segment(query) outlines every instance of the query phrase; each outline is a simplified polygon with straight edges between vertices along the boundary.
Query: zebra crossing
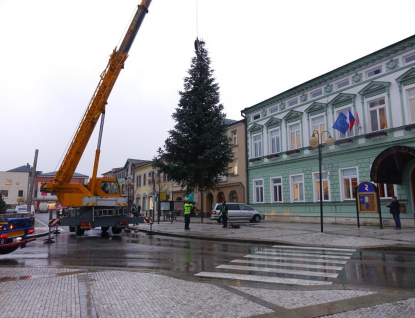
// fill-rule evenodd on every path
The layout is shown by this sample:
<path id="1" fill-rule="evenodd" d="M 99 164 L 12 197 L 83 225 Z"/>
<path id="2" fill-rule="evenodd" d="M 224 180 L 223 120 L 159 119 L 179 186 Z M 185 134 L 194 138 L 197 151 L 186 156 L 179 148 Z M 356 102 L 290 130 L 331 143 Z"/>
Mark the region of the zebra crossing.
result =
<path id="1" fill-rule="evenodd" d="M 211 272 L 201 272 L 194 275 L 200 277 L 223 279 L 229 279 L 280 284 L 297 285 L 331 285 L 333 280 L 337 278 L 339 273 L 343 268 L 356 250 L 354 249 L 330 248 L 308 247 L 275 245 L 270 248 L 261 248 L 253 254 L 249 254 L 240 259 L 233 260 L 228 264 L 222 264 L 215 267 L 217 271 Z"/>

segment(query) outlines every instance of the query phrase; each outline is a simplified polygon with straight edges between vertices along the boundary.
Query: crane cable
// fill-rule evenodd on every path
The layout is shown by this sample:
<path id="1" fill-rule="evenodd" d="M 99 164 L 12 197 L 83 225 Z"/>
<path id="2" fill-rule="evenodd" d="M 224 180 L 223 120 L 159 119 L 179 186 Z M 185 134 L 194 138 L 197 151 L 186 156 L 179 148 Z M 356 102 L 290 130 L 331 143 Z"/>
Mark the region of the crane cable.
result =
<path id="1" fill-rule="evenodd" d="M 198 0 L 196 0 L 196 36 L 198 39 Z"/>

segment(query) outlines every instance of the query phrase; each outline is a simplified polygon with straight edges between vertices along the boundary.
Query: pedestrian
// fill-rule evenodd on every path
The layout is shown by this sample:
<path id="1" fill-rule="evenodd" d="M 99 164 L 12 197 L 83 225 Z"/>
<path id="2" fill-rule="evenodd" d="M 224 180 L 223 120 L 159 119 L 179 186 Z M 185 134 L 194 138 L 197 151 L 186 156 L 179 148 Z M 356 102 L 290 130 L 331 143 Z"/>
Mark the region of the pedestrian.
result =
<path id="1" fill-rule="evenodd" d="M 186 200 L 185 203 L 184 207 L 185 225 L 185 230 L 190 230 L 189 226 L 190 224 L 190 215 L 191 211 L 194 206 L 193 204 L 188 201 L 190 200 Z"/>
<path id="2" fill-rule="evenodd" d="M 393 216 L 395 223 L 396 226 L 395 229 L 399 230 L 401 229 L 400 212 L 400 204 L 396 196 L 394 196 L 392 197 L 392 201 L 390 204 L 388 203 L 385 205 L 390 208 L 390 212 Z"/>
<path id="3" fill-rule="evenodd" d="M 138 216 L 138 211 L 137 207 L 135 203 L 133 203 L 132 209 L 131 211 L 133 215 L 133 217 L 138 217 L 139 215 Z"/>
<path id="4" fill-rule="evenodd" d="M 221 212 L 222 218 L 223 228 L 227 228 L 228 214 L 228 208 L 226 202 L 226 200 L 223 200 L 222 203 Z"/>
<path id="5" fill-rule="evenodd" d="M 138 205 L 137 208 L 137 216 L 140 216 L 141 210 L 141 205 Z"/>

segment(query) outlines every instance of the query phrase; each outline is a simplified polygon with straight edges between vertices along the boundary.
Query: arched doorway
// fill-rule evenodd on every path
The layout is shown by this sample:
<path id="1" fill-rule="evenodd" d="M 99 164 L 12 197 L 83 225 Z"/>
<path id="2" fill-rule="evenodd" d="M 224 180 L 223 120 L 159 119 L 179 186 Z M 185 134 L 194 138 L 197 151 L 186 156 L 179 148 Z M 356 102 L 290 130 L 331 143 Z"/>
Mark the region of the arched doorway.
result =
<path id="1" fill-rule="evenodd" d="M 234 190 L 232 190 L 229 195 L 229 199 L 228 202 L 238 202 L 238 195 L 236 191 Z"/>
<path id="2" fill-rule="evenodd" d="M 370 176 L 371 180 L 378 183 L 395 184 L 403 184 L 403 172 L 406 166 L 411 160 L 415 159 L 415 148 L 404 146 L 394 146 L 388 148 L 380 153 L 373 162 L 372 167 L 370 172 Z"/>
<path id="3" fill-rule="evenodd" d="M 224 199 L 225 201 L 225 196 L 223 192 L 219 192 L 217 195 L 217 201 L 218 203 L 223 201 Z"/>
<path id="4" fill-rule="evenodd" d="M 208 193 L 206 197 L 206 205 L 209 212 L 213 207 L 213 195 L 212 193 Z"/>

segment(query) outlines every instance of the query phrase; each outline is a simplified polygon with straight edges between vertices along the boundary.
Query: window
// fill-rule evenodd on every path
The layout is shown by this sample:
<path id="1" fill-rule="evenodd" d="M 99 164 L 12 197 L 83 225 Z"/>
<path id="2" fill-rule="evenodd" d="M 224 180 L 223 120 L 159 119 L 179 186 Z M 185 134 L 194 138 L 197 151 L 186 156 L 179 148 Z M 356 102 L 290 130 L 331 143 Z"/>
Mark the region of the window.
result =
<path id="1" fill-rule="evenodd" d="M 414 54 L 404 57 L 404 62 L 405 64 L 415 61 L 415 54 Z"/>
<path id="2" fill-rule="evenodd" d="M 18 190 L 18 197 L 23 197 L 23 190 Z"/>
<path id="3" fill-rule="evenodd" d="M 378 183 L 377 185 L 379 192 L 379 198 L 382 199 L 390 199 L 393 197 L 391 196 L 396 196 L 396 186 L 392 184 L 388 184 Z"/>
<path id="4" fill-rule="evenodd" d="M 270 148 L 270 154 L 272 154 L 277 153 L 281 151 L 280 146 L 280 129 L 274 129 L 276 130 L 272 130 L 269 132 Z"/>
<path id="5" fill-rule="evenodd" d="M 415 123 L 415 87 L 407 90 L 407 95 L 409 112 L 411 123 Z"/>
<path id="6" fill-rule="evenodd" d="M 380 66 L 376 68 L 371 70 L 366 73 L 366 77 L 368 78 L 376 75 L 382 73 L 382 67 Z"/>
<path id="7" fill-rule="evenodd" d="M 233 173 L 234 175 L 238 175 L 238 160 L 234 160 L 233 163 Z"/>
<path id="8" fill-rule="evenodd" d="M 255 120 L 260 119 L 260 113 L 259 113 L 252 115 L 254 121 Z"/>
<path id="9" fill-rule="evenodd" d="M 299 148 L 301 148 L 301 130 L 300 123 L 298 123 L 290 126 L 289 125 L 290 143 L 290 148 L 291 150 Z"/>
<path id="10" fill-rule="evenodd" d="M 254 180 L 254 202 L 257 203 L 262 203 L 264 202 L 264 198 L 263 194 L 264 190 L 263 184 L 263 180 L 262 179 L 260 180 Z"/>
<path id="11" fill-rule="evenodd" d="M 336 135 L 337 139 L 342 139 L 354 136 L 354 130 L 352 129 L 351 131 L 349 128 L 345 134 L 343 134 L 336 130 Z M 342 113 L 348 118 L 348 114 L 349 110 L 352 111 L 351 107 L 347 107 L 336 111 L 335 121 L 337 119 L 341 112 Z"/>
<path id="12" fill-rule="evenodd" d="M 8 190 L 0 190 L 0 195 L 1 195 L 3 199 L 8 199 Z"/>
<path id="13" fill-rule="evenodd" d="M 12 179 L 6 179 L 5 181 L 5 185 L 12 185 Z"/>
<path id="14" fill-rule="evenodd" d="M 325 116 L 323 115 L 320 116 L 312 118 L 311 123 L 312 121 L 312 127 L 311 136 L 312 136 L 314 131 L 317 131 L 319 134 L 321 142 L 324 143 L 326 140 L 326 133 L 322 134 L 326 129 L 325 128 Z"/>
<path id="15" fill-rule="evenodd" d="M 154 175 L 154 171 L 150 171 L 148 174 L 148 185 L 151 185 L 153 183 Z"/>
<path id="16" fill-rule="evenodd" d="M 379 130 L 388 128 L 387 122 L 386 111 L 385 103 L 385 99 L 383 96 L 382 98 L 368 102 L 369 106 L 370 117 L 371 129 L 373 131 L 377 131 Z"/>
<path id="17" fill-rule="evenodd" d="M 304 202 L 304 180 L 303 175 L 293 175 L 295 176 L 291 176 L 291 201 L 294 202 Z"/>
<path id="18" fill-rule="evenodd" d="M 163 182 L 168 182 L 169 181 L 167 173 L 163 173 Z"/>
<path id="19" fill-rule="evenodd" d="M 235 147 L 237 144 L 237 131 L 235 130 L 233 131 L 232 132 L 232 143 Z"/>
<path id="20" fill-rule="evenodd" d="M 330 180 L 329 180 L 327 172 L 322 172 L 322 185 L 323 197 L 323 201 L 330 201 Z M 319 172 L 315 172 L 317 173 L 314 173 L 314 201 L 319 203 L 320 199 L 320 181 Z"/>
<path id="21" fill-rule="evenodd" d="M 257 134 L 252 137 L 253 141 L 253 156 L 254 158 L 263 156 L 262 155 L 262 136 L 261 134 Z"/>
<path id="22" fill-rule="evenodd" d="M 297 98 L 289 101 L 288 102 L 288 106 L 291 107 L 297 104 L 298 104 L 298 99 Z"/>
<path id="23" fill-rule="evenodd" d="M 352 200 L 356 198 L 356 195 L 354 191 L 355 187 L 357 187 L 358 183 L 358 179 L 357 168 L 349 168 L 347 169 L 341 169 L 340 172 L 341 185 L 342 193 L 342 200 Z"/>
<path id="24" fill-rule="evenodd" d="M 311 93 L 311 98 L 315 98 L 322 95 L 322 89 L 319 89 L 319 90 L 312 92 Z"/>
<path id="25" fill-rule="evenodd" d="M 269 109 L 269 114 L 272 114 L 278 112 L 279 108 L 278 106 L 275 106 Z"/>
<path id="26" fill-rule="evenodd" d="M 348 79 L 341 81 L 336 84 L 337 89 L 339 89 L 349 85 L 350 83 L 349 79 Z"/>
<path id="27" fill-rule="evenodd" d="M 271 202 L 274 203 L 281 203 L 283 202 L 282 195 L 282 178 L 280 177 L 274 177 L 276 178 L 271 178 Z"/>
<path id="28" fill-rule="evenodd" d="M 145 172 L 143 175 L 143 186 L 146 186 L 146 176 L 147 176 Z"/>
<path id="29" fill-rule="evenodd" d="M 138 175 L 136 179 L 138 179 L 136 181 L 137 187 L 141 187 L 141 175 Z"/>

